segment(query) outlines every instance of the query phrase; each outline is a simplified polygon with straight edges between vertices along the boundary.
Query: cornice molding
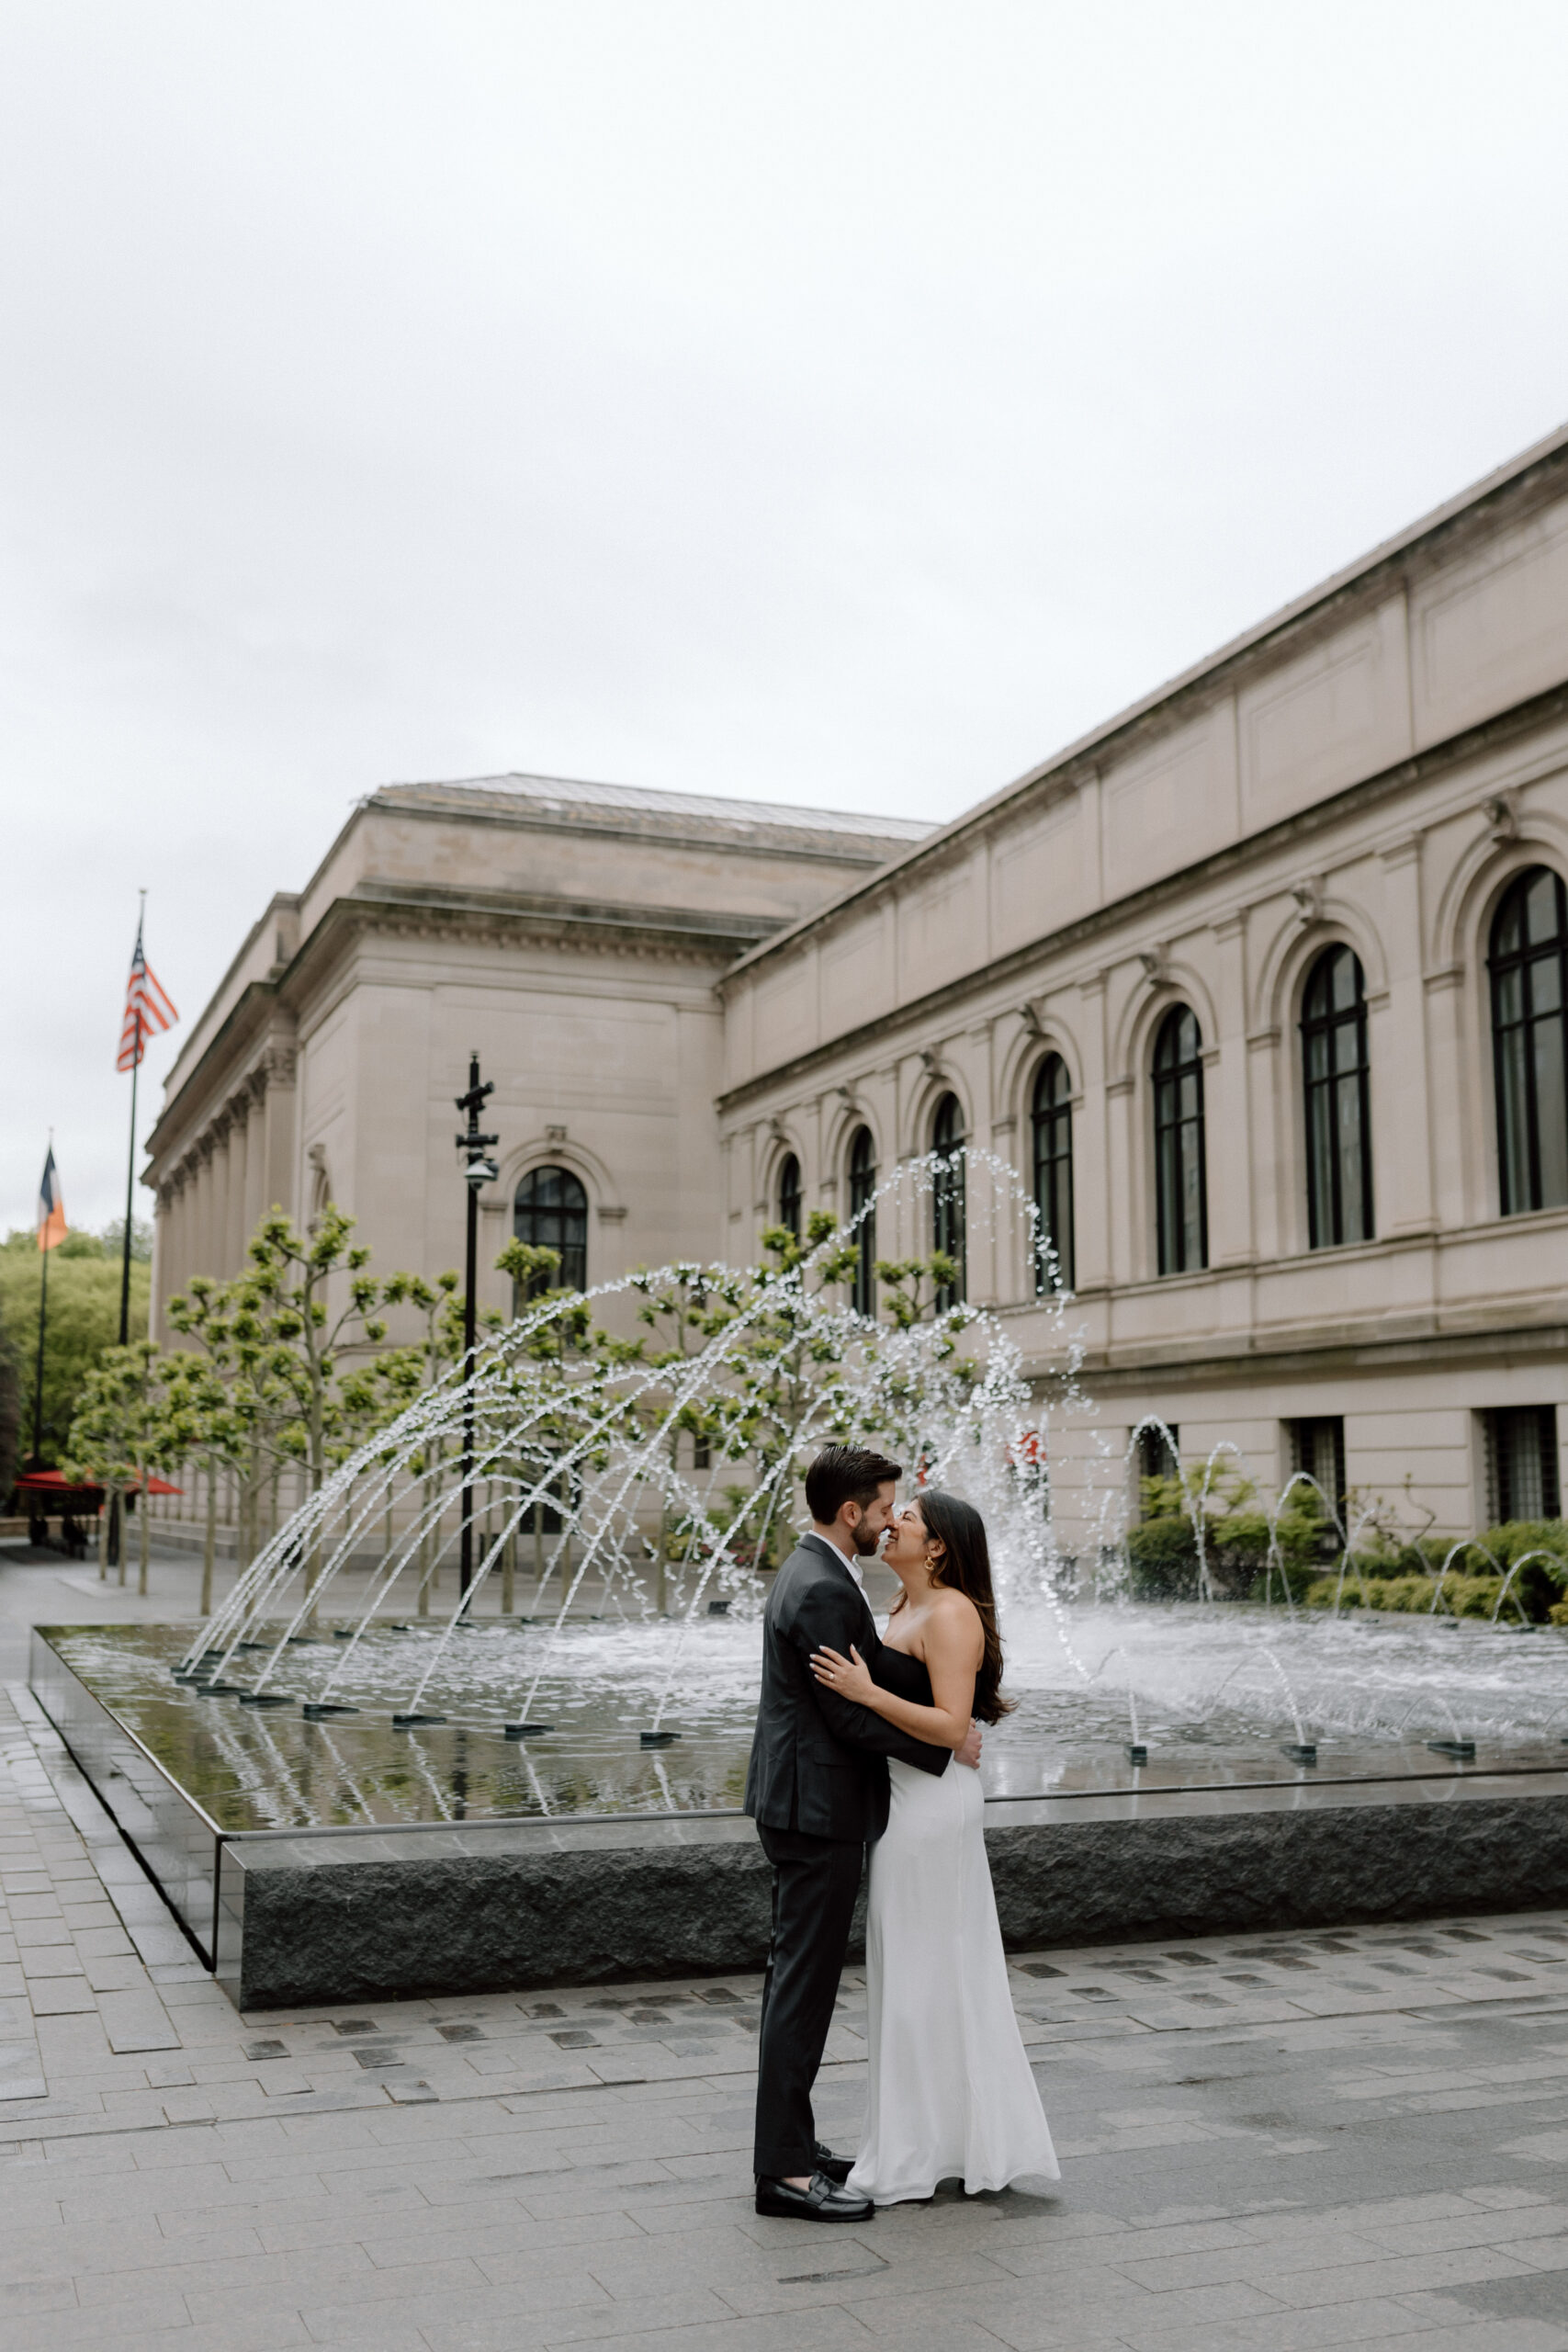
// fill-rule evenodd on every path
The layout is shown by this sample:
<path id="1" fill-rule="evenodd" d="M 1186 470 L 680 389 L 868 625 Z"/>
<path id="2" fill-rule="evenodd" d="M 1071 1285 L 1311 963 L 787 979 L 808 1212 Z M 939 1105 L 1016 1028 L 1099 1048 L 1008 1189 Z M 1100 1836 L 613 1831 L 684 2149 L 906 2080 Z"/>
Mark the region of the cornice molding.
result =
<path id="1" fill-rule="evenodd" d="M 719 1095 L 717 1106 L 722 1117 L 776 1089 L 813 1080 L 820 1065 L 840 1055 L 858 1053 L 938 1016 L 951 1028 L 954 1005 L 991 989 L 1028 984 L 1032 994 L 1041 992 L 1040 966 L 1186 898 L 1201 884 L 1240 879 L 1282 848 L 1311 844 L 1343 822 L 1433 782 L 1466 762 L 1496 752 L 1538 728 L 1568 720 L 1568 684 L 1554 686 L 1311 805 L 1128 894 L 1089 910 L 1067 924 L 891 1012 L 857 1025 Z M 1089 988 L 1102 974 L 1064 975 L 1048 985 Z M 727 996 L 735 976 L 728 974 L 720 993 Z M 1136 951 L 1130 947 L 1119 962 L 1130 961 Z"/>

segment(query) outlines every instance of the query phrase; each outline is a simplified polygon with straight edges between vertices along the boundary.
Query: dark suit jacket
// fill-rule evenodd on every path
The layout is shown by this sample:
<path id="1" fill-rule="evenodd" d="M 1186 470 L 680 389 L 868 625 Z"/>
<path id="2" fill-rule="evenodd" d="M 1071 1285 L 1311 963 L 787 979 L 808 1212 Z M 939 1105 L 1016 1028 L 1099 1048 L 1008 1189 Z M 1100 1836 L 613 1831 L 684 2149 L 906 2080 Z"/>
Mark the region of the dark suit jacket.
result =
<path id="1" fill-rule="evenodd" d="M 848 1657 L 852 1644 L 874 1676 L 881 1645 L 865 1596 L 840 1555 L 823 1540 L 808 1532 L 779 1571 L 765 1609 L 761 1699 L 743 1807 L 760 1825 L 848 1842 L 875 1840 L 886 1828 L 889 1808 L 888 1756 L 939 1776 L 951 1761 L 952 1750 L 914 1739 L 869 1710 L 818 1684 L 809 1669 L 809 1656 L 826 1644 Z"/>

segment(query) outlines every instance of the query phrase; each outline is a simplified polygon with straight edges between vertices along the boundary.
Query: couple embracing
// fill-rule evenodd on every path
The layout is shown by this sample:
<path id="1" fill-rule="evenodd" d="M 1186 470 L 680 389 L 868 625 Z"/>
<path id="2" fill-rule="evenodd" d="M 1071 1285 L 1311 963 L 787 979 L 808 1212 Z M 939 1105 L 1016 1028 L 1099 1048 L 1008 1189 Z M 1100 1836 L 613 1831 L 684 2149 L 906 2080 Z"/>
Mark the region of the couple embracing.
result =
<path id="1" fill-rule="evenodd" d="M 778 1573 L 765 1612 L 761 1702 L 744 1802 L 773 1871 L 773 1920 L 761 2022 L 754 2165 L 758 2212 L 826 2222 L 864 2222 L 878 2205 L 930 2198 L 940 2180 L 959 2175 L 971 2193 L 1060 2177 L 1049 2133 L 1014 2015 L 984 1840 L 979 1724 L 999 1720 L 1001 1661 L 984 1521 L 966 1502 L 932 1489 L 897 1510 L 898 1464 L 872 1451 L 829 1446 L 812 1463 L 804 1484 L 812 1526 Z M 858 2155 L 836 2155 L 817 2139 L 810 2095 L 831 2020 L 867 1844 L 871 1849 L 867 1947 L 869 2105 Z M 878 1554 L 903 1589 L 881 1639 L 861 1586 L 858 1562 Z"/>

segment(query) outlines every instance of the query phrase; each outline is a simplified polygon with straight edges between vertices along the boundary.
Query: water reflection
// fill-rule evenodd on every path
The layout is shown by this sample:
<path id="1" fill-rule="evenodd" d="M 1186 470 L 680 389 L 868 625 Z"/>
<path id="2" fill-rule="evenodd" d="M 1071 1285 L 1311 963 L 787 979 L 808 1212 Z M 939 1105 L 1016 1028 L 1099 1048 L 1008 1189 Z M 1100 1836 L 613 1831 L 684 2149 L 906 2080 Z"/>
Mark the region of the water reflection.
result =
<path id="1" fill-rule="evenodd" d="M 286 1706 L 262 1711 L 175 1682 L 171 1672 L 188 1645 L 187 1629 L 128 1626 L 53 1629 L 48 1636 L 80 1677 L 222 1827 L 232 1829 L 735 1808 L 740 1803 L 753 1714 L 760 1629 L 753 1619 L 677 1624 L 471 1627 L 449 1645 L 427 1704 L 448 1720 L 395 1730 L 390 1717 L 408 1689 L 410 1648 L 434 1637 L 380 1626 L 367 1632 L 333 1697 L 355 1712 L 308 1722 L 299 1712 L 341 1664 L 330 1635 L 289 1651 Z M 1066 1614 L 1042 1607 L 1014 1609 L 1009 1619 L 1009 1682 L 1018 1711 L 987 1735 L 984 1780 L 992 1798 L 1292 1778 L 1280 1747 L 1315 1739 L 1319 1774 L 1434 1770 L 1427 1740 L 1477 1739 L 1481 1760 L 1560 1760 L 1568 1712 L 1562 1633 L 1509 1635 L 1480 1624 L 1450 1627 L 1416 1619 L 1282 1617 L 1256 1610 L 1081 1605 Z M 509 1742 L 502 1735 L 521 1679 L 536 1673 L 541 1736 Z M 663 1749 L 638 1745 L 674 1669 L 677 1682 L 664 1719 L 680 1736 Z M 1150 1760 L 1143 1770 L 1127 1761 L 1129 1721 Z"/>

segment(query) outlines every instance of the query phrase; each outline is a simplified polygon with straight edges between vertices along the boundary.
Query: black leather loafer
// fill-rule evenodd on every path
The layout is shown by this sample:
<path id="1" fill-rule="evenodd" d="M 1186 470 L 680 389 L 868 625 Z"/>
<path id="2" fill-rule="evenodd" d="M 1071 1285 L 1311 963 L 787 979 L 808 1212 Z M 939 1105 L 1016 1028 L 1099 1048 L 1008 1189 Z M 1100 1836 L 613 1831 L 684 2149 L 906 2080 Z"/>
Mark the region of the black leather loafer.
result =
<path id="1" fill-rule="evenodd" d="M 815 2168 L 831 2181 L 840 2186 L 846 2182 L 853 2166 L 854 2159 L 835 2155 L 823 2143 L 816 2143 L 814 2152 Z"/>
<path id="2" fill-rule="evenodd" d="M 756 2183 L 755 2211 L 760 2214 L 820 2222 L 863 2223 L 874 2218 L 875 2208 L 872 2201 L 851 2192 L 829 2179 L 819 2170 L 814 2173 L 808 2188 L 801 2190 L 780 2179 L 759 2177 Z"/>

